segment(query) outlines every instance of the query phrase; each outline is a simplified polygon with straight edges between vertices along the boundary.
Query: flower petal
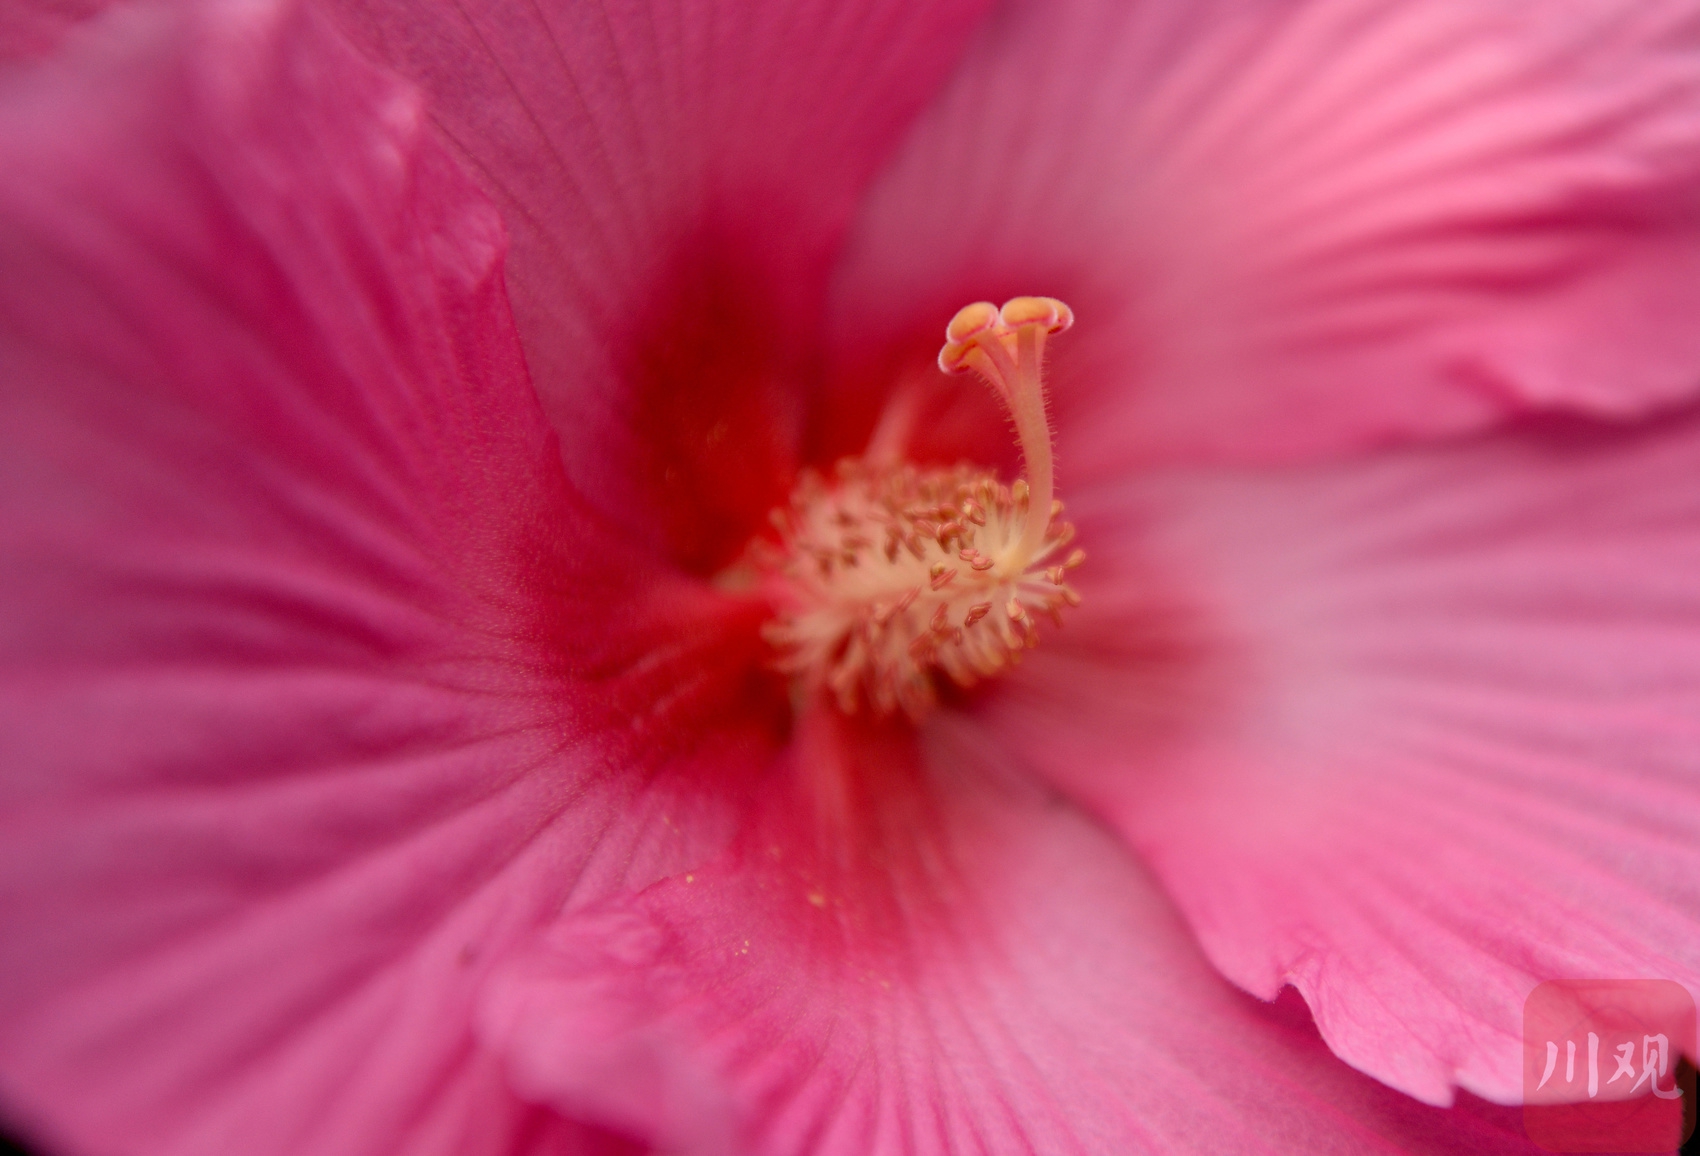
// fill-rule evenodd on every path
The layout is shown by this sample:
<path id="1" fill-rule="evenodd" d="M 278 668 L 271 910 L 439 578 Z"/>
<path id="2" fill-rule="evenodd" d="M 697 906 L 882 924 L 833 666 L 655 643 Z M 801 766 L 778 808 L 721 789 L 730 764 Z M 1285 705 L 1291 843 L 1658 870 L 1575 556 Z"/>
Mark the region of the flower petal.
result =
<path id="1" fill-rule="evenodd" d="M 46 54 L 60 43 L 70 29 L 103 7 L 101 0 L 4 0 L 0 5 L 0 64 L 30 59 Z"/>
<path id="2" fill-rule="evenodd" d="M 50 1147 L 104 1152 L 485 1152 L 564 1128 L 516 1099 L 469 1035 L 470 994 L 496 957 L 568 901 L 646 882 L 720 846 L 716 813 L 684 782 L 766 762 L 770 722 L 737 705 L 756 640 L 751 614 L 730 601 L 654 575 L 586 514 L 562 475 L 556 442 L 529 386 L 500 275 L 505 240 L 497 215 L 427 131 L 416 93 L 361 61 L 319 18 L 285 3 L 125 8 L 77 34 L 63 56 L 0 82 L 0 651 L 0 1101 Z"/>
<path id="3" fill-rule="evenodd" d="M 564 920 L 493 981 L 483 1028 L 526 1093 L 670 1151 L 773 1153 L 1396 1152 L 1531 1151 L 1510 1113 L 1480 1108 L 1449 1113 L 1419 1105 L 1351 1071 L 1330 1057 L 1299 1009 L 1261 1006 L 1215 977 L 1156 888 L 1102 830 L 1027 786 L 970 727 L 942 728 L 931 734 L 930 771 L 916 767 L 892 739 L 837 732 L 830 717 L 805 720 L 796 763 L 781 768 L 765 813 L 726 861 Z M 844 813 L 884 813 L 843 846 L 834 837 Z M 787 797 L 800 777 L 813 791 Z"/>
<path id="4" fill-rule="evenodd" d="M 432 94 L 435 120 L 502 211 L 514 238 L 508 277 L 522 339 L 544 405 L 561 436 L 569 474 L 595 502 L 693 570 L 709 572 L 731 558 L 783 497 L 796 461 L 802 385 L 817 371 L 825 280 L 860 192 L 927 96 L 941 84 L 987 0 L 882 0 L 858 5 L 852 19 L 838 0 L 587 3 L 511 0 L 471 5 L 394 0 L 340 0 L 338 6 L 363 44 Z"/>
<path id="5" fill-rule="evenodd" d="M 1568 419 L 1455 446 L 1324 468 L 1163 477 L 1073 503 L 1094 561 L 1078 578 L 1087 601 L 1054 646 L 1048 642 L 986 713 L 986 722 L 1124 832 L 1153 865 L 1226 975 L 1266 998 L 1290 982 L 1309 999 L 1324 1037 L 1348 1062 L 1428 1102 L 1447 1103 L 1454 1085 L 1506 1103 L 1520 1097 L 1522 1002 L 1538 982 L 1559 977 L 1670 977 L 1700 990 L 1700 541 L 1700 415 L 1692 412 L 1631 431 Z"/>
<path id="6" fill-rule="evenodd" d="M 1700 5 L 1691 0 L 1607 0 L 1530 5 L 1513 0 L 1235 0 L 1078 3 L 1007 4 L 876 189 L 852 246 L 838 318 L 849 354 L 888 349 L 924 317 L 929 340 L 962 302 L 1013 293 L 1055 293 L 1073 304 L 1082 323 L 1057 347 L 1055 391 L 1062 461 L 1076 481 L 1124 469 L 1131 455 L 1275 461 L 1476 428 L 1530 408 L 1629 416 L 1700 390 L 1700 215 Z"/>

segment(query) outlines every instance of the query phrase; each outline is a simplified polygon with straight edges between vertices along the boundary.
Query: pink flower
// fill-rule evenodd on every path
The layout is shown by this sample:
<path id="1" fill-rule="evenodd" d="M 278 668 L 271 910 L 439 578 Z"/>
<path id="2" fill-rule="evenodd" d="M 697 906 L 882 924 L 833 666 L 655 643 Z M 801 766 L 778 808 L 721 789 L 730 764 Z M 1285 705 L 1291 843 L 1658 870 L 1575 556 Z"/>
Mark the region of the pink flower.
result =
<path id="1" fill-rule="evenodd" d="M 1691 0 L 1274 0 L 576 5 L 220 2 L 121 8 L 74 29 L 57 9 L 7 5 L 0 96 L 0 681 L 0 1115 L 53 1152 L 132 1153 L 944 1152 L 1518 1151 L 1519 1025 L 1525 993 L 1553 976 L 1700 978 L 1700 414 L 1700 5 Z M 749 580 L 746 552 L 803 468 L 862 451 L 876 425 L 914 462 L 1020 468 L 991 394 L 932 368 L 943 325 L 966 301 L 1053 292 L 1079 311 L 1050 376 L 1059 487 L 1089 558 L 1069 579 L 1084 599 L 1015 672 L 907 720 L 842 710 L 773 673 L 775 606 Z"/>

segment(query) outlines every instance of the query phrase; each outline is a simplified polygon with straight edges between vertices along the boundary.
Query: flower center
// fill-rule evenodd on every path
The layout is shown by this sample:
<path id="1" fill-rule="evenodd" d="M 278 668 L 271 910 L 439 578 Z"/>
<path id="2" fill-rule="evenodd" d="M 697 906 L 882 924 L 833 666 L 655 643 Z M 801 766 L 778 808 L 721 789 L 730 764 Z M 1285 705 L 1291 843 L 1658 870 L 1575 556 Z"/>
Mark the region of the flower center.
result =
<path id="1" fill-rule="evenodd" d="M 1060 627 L 1062 608 L 1081 602 L 1064 577 L 1085 558 L 1079 549 L 1058 560 L 1074 533 L 1053 496 L 1051 441 L 1041 372 L 1045 338 L 1072 325 L 1071 310 L 1056 299 L 1021 296 L 998 308 L 984 301 L 964 307 L 950 322 L 938 365 L 948 374 L 975 370 L 1003 401 L 1014 420 L 1028 476 L 1005 486 L 990 472 L 965 464 L 938 470 L 880 458 L 843 460 L 830 480 L 806 470 L 785 505 L 773 512 L 782 548 L 766 560 L 780 611 L 764 632 L 778 653 L 777 666 L 810 688 L 830 691 L 847 714 L 865 702 L 882 717 L 902 708 L 911 718 L 920 719 L 936 702 L 935 676 L 941 672 L 963 687 L 1008 669 L 1039 638 L 1036 618 L 1042 615 Z"/>

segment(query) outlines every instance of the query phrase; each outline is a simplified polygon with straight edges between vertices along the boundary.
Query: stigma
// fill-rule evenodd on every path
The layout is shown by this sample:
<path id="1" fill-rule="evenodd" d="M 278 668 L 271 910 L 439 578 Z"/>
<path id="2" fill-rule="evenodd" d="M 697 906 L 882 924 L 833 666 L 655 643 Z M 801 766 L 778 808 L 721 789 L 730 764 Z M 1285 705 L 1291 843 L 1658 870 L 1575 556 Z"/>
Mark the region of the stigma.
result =
<path id="1" fill-rule="evenodd" d="M 772 519 L 780 541 L 758 556 L 779 611 L 764 631 L 780 669 L 810 691 L 827 691 L 847 714 L 865 707 L 882 717 L 901 711 L 917 721 L 935 707 L 940 676 L 964 688 L 1006 671 L 1039 642 L 1040 618 L 1060 628 L 1064 611 L 1081 603 L 1066 576 L 1085 559 L 1054 492 L 1051 438 L 1042 374 L 1045 340 L 1073 324 L 1069 307 L 1052 298 L 1018 297 L 999 307 L 981 301 L 960 309 L 948 326 L 938 365 L 947 374 L 974 372 L 986 381 L 1013 419 L 1027 475 L 1006 485 L 993 472 L 966 463 L 947 468 L 922 468 L 887 453 L 840 460 L 831 478 L 807 470 Z"/>

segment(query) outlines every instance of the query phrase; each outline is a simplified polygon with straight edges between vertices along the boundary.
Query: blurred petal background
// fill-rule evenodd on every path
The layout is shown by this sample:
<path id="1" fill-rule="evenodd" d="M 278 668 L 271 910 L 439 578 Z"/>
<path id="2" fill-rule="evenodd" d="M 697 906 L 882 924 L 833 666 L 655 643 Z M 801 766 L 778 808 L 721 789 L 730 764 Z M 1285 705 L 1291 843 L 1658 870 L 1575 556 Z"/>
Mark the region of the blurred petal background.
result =
<path id="1" fill-rule="evenodd" d="M 0 1117 L 45 1153 L 1520 1151 L 1521 1000 L 1548 977 L 1657 975 L 1700 989 L 1700 416 L 1700 5 L 1686 0 L 1251 0 L 893 4 L 188 2 L 79 7 L 0 2 L 0 536 Z M 933 367 L 943 324 L 965 302 L 1036 292 L 1067 299 L 1081 322 L 1056 344 L 1049 377 L 1061 490 L 1087 553 L 1080 609 L 1007 678 L 958 694 L 920 723 L 850 716 L 775 677 L 760 629 L 774 608 L 728 579 L 803 471 L 858 452 L 894 407 L 914 412 L 908 459 L 1021 469 L 995 400 Z"/>

